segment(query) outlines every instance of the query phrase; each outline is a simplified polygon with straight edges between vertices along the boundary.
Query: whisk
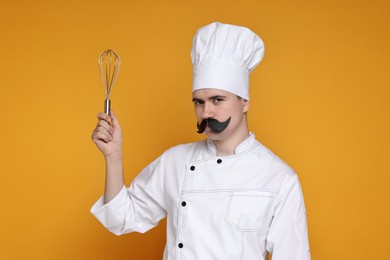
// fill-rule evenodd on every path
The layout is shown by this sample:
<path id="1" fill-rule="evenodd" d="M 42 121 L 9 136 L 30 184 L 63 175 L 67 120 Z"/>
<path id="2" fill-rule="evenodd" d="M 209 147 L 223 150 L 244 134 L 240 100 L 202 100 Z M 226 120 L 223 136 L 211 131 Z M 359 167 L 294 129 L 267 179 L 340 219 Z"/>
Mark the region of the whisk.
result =
<path id="1" fill-rule="evenodd" d="M 110 112 L 111 102 L 109 98 L 112 89 L 114 85 L 120 69 L 121 61 L 119 55 L 111 49 L 108 49 L 99 56 L 98 63 L 101 76 L 106 93 L 106 98 L 104 102 L 104 112 L 108 115 Z"/>

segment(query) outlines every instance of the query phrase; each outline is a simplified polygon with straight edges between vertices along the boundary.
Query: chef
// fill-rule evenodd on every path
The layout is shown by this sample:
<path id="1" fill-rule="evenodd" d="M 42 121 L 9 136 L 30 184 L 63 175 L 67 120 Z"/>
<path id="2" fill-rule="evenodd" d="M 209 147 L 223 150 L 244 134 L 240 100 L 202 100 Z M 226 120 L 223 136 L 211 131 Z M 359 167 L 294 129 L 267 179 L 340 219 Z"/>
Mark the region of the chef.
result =
<path id="1" fill-rule="evenodd" d="M 261 39 L 252 31 L 244 27 L 219 23 L 213 23 L 199 29 L 194 37 L 191 55 L 193 67 L 192 99 L 196 115 L 198 132 L 206 135 L 207 139 L 198 142 L 179 145 L 168 150 L 145 168 L 133 181 L 129 187 L 124 186 L 122 168 L 122 139 L 120 125 L 114 113 L 109 116 L 102 113 L 98 114 L 98 123 L 91 137 L 105 157 L 106 163 L 106 181 L 104 195 L 93 205 L 91 212 L 108 230 L 117 235 L 132 232 L 145 232 L 156 226 L 162 218 L 167 218 L 167 238 L 163 260 L 215 260 L 266 259 L 268 254 L 272 254 L 272 260 L 306 260 L 310 259 L 305 206 L 298 177 L 291 168 L 257 140 L 254 134 L 248 130 L 247 119 L 247 112 L 249 108 L 249 74 L 260 62 L 264 53 L 264 45 Z"/>

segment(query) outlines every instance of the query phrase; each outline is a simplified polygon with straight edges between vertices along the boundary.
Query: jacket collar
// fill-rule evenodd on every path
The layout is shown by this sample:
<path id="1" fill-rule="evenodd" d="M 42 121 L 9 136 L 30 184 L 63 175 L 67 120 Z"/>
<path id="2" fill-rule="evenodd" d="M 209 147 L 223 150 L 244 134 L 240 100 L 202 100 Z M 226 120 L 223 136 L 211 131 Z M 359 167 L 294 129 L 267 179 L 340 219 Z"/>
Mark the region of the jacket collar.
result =
<path id="1" fill-rule="evenodd" d="M 254 134 L 251 132 L 250 131 L 250 136 L 236 147 L 235 151 L 235 155 L 237 155 L 245 152 L 257 146 L 259 143 L 256 139 Z M 206 143 L 208 152 L 212 155 L 215 156 L 217 155 L 217 150 L 215 144 L 208 138 L 207 140 L 206 138 Z"/>

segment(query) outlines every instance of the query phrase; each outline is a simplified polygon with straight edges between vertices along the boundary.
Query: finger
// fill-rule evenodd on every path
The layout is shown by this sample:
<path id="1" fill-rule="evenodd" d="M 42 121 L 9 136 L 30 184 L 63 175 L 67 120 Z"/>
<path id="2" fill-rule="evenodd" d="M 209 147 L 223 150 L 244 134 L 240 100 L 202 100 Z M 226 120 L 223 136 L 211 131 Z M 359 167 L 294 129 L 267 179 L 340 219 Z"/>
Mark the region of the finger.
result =
<path id="1" fill-rule="evenodd" d="M 110 142 L 112 140 L 112 136 L 108 134 L 103 132 L 104 131 L 94 131 L 92 135 L 92 139 L 94 142 L 103 141 L 106 143 Z"/>
<path id="2" fill-rule="evenodd" d="M 97 114 L 97 118 L 100 120 L 103 120 L 109 123 L 112 121 L 111 117 L 108 115 L 102 112 L 101 112 Z"/>
<path id="3" fill-rule="evenodd" d="M 110 124 L 103 120 L 99 120 L 97 124 L 96 128 L 101 127 L 105 129 L 108 133 L 113 134 L 113 130 L 114 131 L 112 126 Z"/>
<path id="4" fill-rule="evenodd" d="M 107 129 L 103 126 L 100 126 L 100 125 L 96 127 L 95 131 L 97 132 L 101 132 L 106 135 L 110 136 L 111 139 L 112 137 L 112 133 Z"/>

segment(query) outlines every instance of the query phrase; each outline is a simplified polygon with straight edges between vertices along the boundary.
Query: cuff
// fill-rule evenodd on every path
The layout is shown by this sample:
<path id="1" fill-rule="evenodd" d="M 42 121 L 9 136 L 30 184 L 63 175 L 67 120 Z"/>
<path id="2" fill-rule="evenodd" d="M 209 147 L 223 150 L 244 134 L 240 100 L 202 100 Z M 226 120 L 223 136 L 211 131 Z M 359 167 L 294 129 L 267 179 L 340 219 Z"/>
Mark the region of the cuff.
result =
<path id="1" fill-rule="evenodd" d="M 114 229 L 124 224 L 123 216 L 121 218 L 119 213 L 118 215 L 118 210 L 121 209 L 128 199 L 127 189 L 124 185 L 119 193 L 115 196 L 112 200 L 105 204 L 104 203 L 103 195 L 99 198 L 97 202 L 93 205 L 90 211 L 102 224 L 104 226 L 109 229 Z"/>

